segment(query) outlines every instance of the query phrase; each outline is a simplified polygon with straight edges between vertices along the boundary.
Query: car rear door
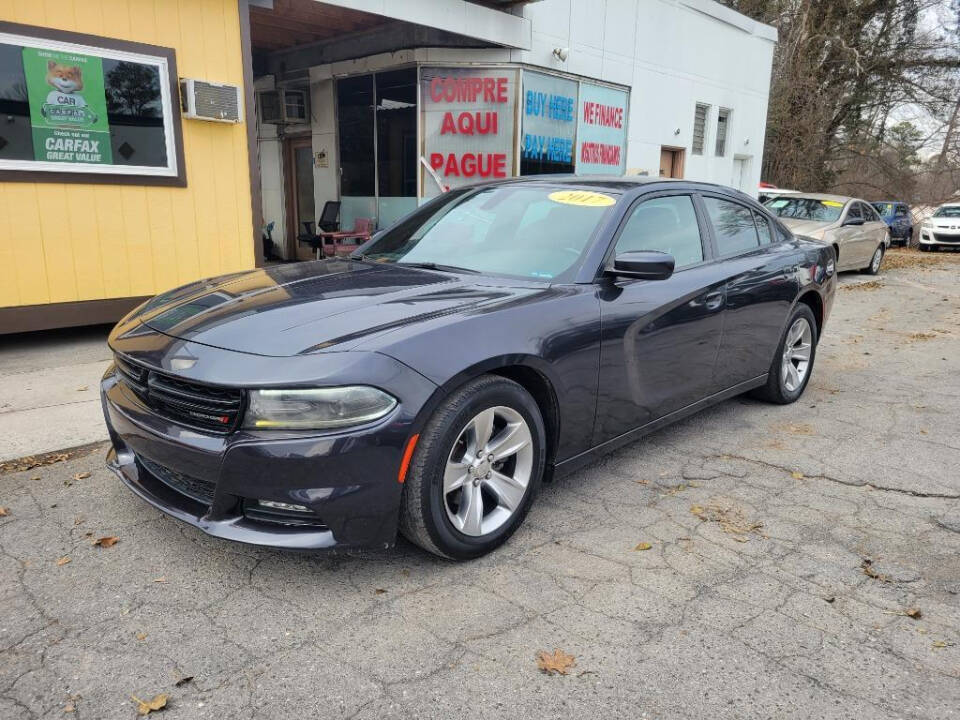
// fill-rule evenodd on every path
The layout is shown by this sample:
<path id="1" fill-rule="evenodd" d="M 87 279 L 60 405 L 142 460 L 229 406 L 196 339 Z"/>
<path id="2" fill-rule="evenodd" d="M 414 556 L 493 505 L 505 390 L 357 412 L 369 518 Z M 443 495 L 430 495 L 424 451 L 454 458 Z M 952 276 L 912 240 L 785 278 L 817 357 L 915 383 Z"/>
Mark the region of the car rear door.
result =
<path id="1" fill-rule="evenodd" d="M 885 243 L 887 235 L 891 232 L 891 228 L 880 216 L 872 206 L 866 203 L 860 203 L 862 212 L 865 220 L 866 237 L 867 243 L 864 249 L 868 262 L 872 257 L 877 245 Z"/>
<path id="2" fill-rule="evenodd" d="M 701 197 L 707 217 L 717 258 L 717 265 L 725 279 L 726 305 L 722 340 L 715 369 L 715 384 L 721 391 L 752 380 L 768 371 L 785 322 L 799 290 L 800 253 L 760 211 L 729 196 L 704 193 Z"/>
<path id="3" fill-rule="evenodd" d="M 669 279 L 654 281 L 607 277 L 598 285 L 601 313 L 601 352 L 595 444 L 602 443 L 683 408 L 713 393 L 713 369 L 721 339 L 723 310 L 725 302 L 725 278 L 711 258 L 703 219 L 693 193 L 676 191 L 644 196 L 629 209 L 610 249 L 608 265 L 617 251 L 656 250 L 671 253 L 677 262 L 675 272 Z"/>

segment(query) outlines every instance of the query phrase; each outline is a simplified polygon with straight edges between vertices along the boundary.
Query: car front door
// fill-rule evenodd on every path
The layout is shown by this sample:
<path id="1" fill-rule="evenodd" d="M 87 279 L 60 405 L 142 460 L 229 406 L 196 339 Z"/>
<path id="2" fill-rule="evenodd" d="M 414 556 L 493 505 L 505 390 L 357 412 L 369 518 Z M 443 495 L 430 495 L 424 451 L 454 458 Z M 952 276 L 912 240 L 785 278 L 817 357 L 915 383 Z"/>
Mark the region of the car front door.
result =
<path id="1" fill-rule="evenodd" d="M 725 278 L 711 259 L 705 234 L 700 231 L 706 221 L 700 214 L 692 193 L 668 193 L 642 198 L 628 212 L 616 236 L 608 267 L 616 253 L 652 249 L 672 254 L 677 266 L 670 279 L 651 281 L 606 276 L 598 285 L 601 313 L 601 352 L 595 444 L 602 443 L 681 409 L 713 393 L 713 369 L 721 339 L 723 310 L 725 301 Z"/>
<path id="2" fill-rule="evenodd" d="M 867 260 L 863 257 L 864 251 L 866 232 L 864 228 L 865 220 L 858 202 L 849 202 L 840 220 L 840 226 L 833 231 L 834 243 L 839 249 L 837 262 L 839 270 L 847 270 L 859 268 L 866 264 Z"/>
<path id="3" fill-rule="evenodd" d="M 710 225 L 718 266 L 726 279 L 726 305 L 722 341 L 715 369 L 715 383 L 721 391 L 753 380 L 768 372 L 785 322 L 799 290 L 800 253 L 796 246 L 780 237 L 767 217 L 759 211 L 729 197 L 705 194 L 701 197 Z"/>

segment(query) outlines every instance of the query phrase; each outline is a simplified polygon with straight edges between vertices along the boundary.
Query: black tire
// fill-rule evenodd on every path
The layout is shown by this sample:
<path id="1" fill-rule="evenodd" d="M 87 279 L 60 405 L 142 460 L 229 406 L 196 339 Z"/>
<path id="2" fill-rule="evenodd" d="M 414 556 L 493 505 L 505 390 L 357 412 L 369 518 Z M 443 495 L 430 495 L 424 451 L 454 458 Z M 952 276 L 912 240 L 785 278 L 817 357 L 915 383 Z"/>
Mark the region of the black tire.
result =
<path id="1" fill-rule="evenodd" d="M 885 253 L 885 249 L 883 244 L 879 244 L 876 249 L 875 252 L 871 257 L 870 263 L 866 267 L 861 269 L 862 273 L 870 275 L 878 275 Z M 879 260 L 876 260 L 877 253 L 879 253 Z"/>
<path id="2" fill-rule="evenodd" d="M 457 390 L 437 409 L 422 431 L 409 467 L 402 496 L 400 518 L 400 532 L 409 540 L 427 551 L 448 559 L 461 561 L 477 558 L 490 552 L 505 542 L 522 523 L 539 489 L 543 477 L 546 457 L 546 435 L 542 416 L 537 404 L 527 391 L 517 383 L 499 376 L 485 375 L 473 380 Z M 460 532 L 448 518 L 443 488 L 443 473 L 450 454 L 467 424 L 482 411 L 496 406 L 505 406 L 520 414 L 529 428 L 533 447 L 533 463 L 529 481 L 521 501 L 505 523 L 486 535 L 472 536 Z"/>
<path id="3" fill-rule="evenodd" d="M 750 393 L 757 398 L 775 404 L 791 404 L 800 398 L 810 380 L 815 364 L 817 346 L 819 338 L 817 324 L 813 313 L 809 306 L 803 303 L 798 303 L 791 314 L 786 324 L 769 370 L 766 384 Z M 792 391 L 787 389 L 781 374 L 781 367 L 788 333 L 796 321 L 801 318 L 805 319 L 808 323 L 812 338 L 809 365 L 805 376 L 799 387 Z"/>
<path id="4" fill-rule="evenodd" d="M 919 250 L 922 252 L 929 252 L 931 248 L 931 246 L 927 244 L 923 243 L 919 243 Z"/>

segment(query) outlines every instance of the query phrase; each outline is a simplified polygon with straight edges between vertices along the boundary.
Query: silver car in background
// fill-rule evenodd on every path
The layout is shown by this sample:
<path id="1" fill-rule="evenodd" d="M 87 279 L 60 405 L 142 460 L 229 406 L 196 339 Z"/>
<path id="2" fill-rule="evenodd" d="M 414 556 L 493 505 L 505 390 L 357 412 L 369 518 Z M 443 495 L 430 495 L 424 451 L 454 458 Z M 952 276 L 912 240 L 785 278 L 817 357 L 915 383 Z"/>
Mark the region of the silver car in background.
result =
<path id="1" fill-rule="evenodd" d="M 885 252 L 890 244 L 890 229 L 869 202 L 854 198 L 824 194 L 804 194 L 773 197 L 765 204 L 793 233 L 833 246 L 837 255 L 837 271 L 859 270 L 872 274 L 878 273 Z"/>
<path id="2" fill-rule="evenodd" d="M 960 248 L 960 203 L 952 203 L 939 206 L 930 217 L 924 221 L 921 227 L 919 239 L 919 250 L 926 251 L 943 247 L 949 247 Z"/>

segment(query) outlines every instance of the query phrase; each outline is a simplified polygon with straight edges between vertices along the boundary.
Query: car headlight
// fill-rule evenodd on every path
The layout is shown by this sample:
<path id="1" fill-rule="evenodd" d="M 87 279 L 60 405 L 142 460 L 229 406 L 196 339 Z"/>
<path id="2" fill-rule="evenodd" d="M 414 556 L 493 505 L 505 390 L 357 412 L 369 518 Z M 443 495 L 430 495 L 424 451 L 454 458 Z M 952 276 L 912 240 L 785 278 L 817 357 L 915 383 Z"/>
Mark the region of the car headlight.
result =
<path id="1" fill-rule="evenodd" d="M 396 398 L 376 388 L 365 386 L 302 389 L 263 389 L 250 391 L 243 426 L 249 429 L 327 429 L 362 424 L 384 417 L 398 404 Z"/>

